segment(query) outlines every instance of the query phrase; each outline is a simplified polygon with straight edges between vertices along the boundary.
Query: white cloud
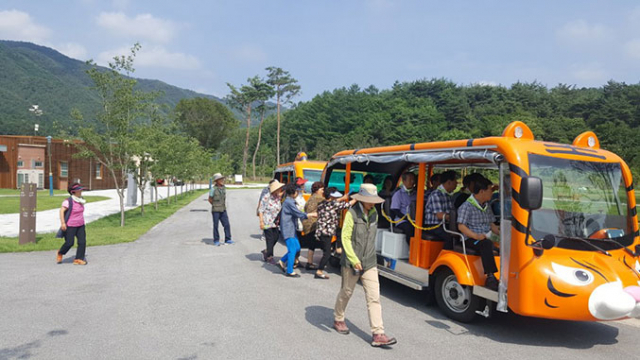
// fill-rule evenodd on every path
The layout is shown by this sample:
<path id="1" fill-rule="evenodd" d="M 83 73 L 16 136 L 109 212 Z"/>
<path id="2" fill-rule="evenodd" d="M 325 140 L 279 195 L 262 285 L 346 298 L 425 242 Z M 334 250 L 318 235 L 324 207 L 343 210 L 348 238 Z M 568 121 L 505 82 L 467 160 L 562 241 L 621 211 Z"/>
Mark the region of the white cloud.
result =
<path id="1" fill-rule="evenodd" d="M 145 47 L 144 45 L 137 55 L 134 62 L 134 67 L 158 68 L 162 68 L 180 70 L 195 70 L 201 68 L 201 62 L 197 57 L 187 54 L 178 52 L 174 53 L 170 52 L 162 46 Z M 97 61 L 100 64 L 105 65 L 113 60 L 113 56 L 128 55 L 130 52 L 130 48 L 124 47 L 122 48 L 105 51 L 99 54 Z"/>
<path id="2" fill-rule="evenodd" d="M 479 81 L 475 84 L 482 86 L 489 86 L 494 87 L 499 86 L 499 83 L 498 83 L 494 81 L 490 81 L 482 80 L 480 81 Z"/>
<path id="3" fill-rule="evenodd" d="M 176 25 L 171 21 L 155 17 L 150 14 L 140 14 L 133 18 L 127 16 L 121 12 L 102 12 L 97 19 L 97 24 L 102 27 L 112 32 L 113 34 L 135 40 L 147 40 L 158 43 L 166 43 L 170 41 L 174 38 L 176 31 Z"/>
<path id="4" fill-rule="evenodd" d="M 267 59 L 267 54 L 258 46 L 245 44 L 245 45 L 235 48 L 231 50 L 231 55 L 233 59 L 244 62 L 257 63 L 265 62 Z"/>
<path id="5" fill-rule="evenodd" d="M 87 60 L 87 51 L 85 47 L 77 43 L 70 43 L 64 43 L 54 47 L 58 50 L 58 51 L 71 58 L 82 60 Z"/>
<path id="6" fill-rule="evenodd" d="M 0 11 L 0 39 L 26 41 L 37 43 L 43 43 L 51 35 L 51 31 L 46 27 L 36 24 L 28 13 L 17 10 L 7 10 L 3 11 Z"/>
<path id="7" fill-rule="evenodd" d="M 589 45 L 595 42 L 603 42 L 607 40 L 611 37 L 612 31 L 602 24 L 590 24 L 583 20 L 576 20 L 566 24 L 557 31 L 557 37 L 561 40 L 568 43 L 582 45 L 584 44 Z"/>
<path id="8" fill-rule="evenodd" d="M 571 65 L 570 69 L 570 73 L 573 77 L 575 79 L 581 82 L 591 84 L 600 84 L 608 80 L 610 77 L 600 63 L 589 63 L 587 64 L 575 64 Z"/>

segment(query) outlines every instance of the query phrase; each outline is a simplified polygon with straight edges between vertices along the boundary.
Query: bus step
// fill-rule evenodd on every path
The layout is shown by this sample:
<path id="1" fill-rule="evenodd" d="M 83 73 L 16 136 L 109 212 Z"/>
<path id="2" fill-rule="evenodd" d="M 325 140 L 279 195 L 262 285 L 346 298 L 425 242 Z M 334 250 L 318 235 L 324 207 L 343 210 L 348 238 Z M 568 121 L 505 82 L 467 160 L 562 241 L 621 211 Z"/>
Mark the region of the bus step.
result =
<path id="1" fill-rule="evenodd" d="M 401 284 L 406 286 L 415 290 L 424 290 L 425 285 L 419 281 L 413 279 L 382 266 L 378 266 L 379 275 Z"/>

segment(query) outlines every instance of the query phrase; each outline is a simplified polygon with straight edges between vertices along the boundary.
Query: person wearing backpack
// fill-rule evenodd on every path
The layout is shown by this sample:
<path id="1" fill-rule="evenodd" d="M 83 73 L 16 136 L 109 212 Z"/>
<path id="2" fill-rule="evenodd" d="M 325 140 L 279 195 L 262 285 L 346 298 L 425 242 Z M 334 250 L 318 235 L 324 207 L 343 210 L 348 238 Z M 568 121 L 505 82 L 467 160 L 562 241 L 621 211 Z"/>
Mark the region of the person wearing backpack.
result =
<path id="1" fill-rule="evenodd" d="M 218 228 L 219 223 L 222 223 L 225 235 L 224 244 L 235 244 L 231 237 L 231 232 L 229 219 L 226 207 L 226 188 L 224 184 L 225 177 L 219 173 L 215 173 L 213 178 L 214 184 L 209 193 L 208 201 L 212 206 L 211 210 L 213 219 L 214 239 L 214 246 L 221 246 L 219 230 Z"/>
<path id="2" fill-rule="evenodd" d="M 61 223 L 60 231 L 65 240 L 65 242 L 57 253 L 56 259 L 58 264 L 62 263 L 63 257 L 74 245 L 74 239 L 77 238 L 77 248 L 75 260 L 73 262 L 74 265 L 86 265 L 87 263 L 85 256 L 86 244 L 86 239 L 85 222 L 83 214 L 86 200 L 82 198 L 82 191 L 85 189 L 78 183 L 74 183 L 67 189 L 71 196 L 63 201 L 59 214 Z"/>

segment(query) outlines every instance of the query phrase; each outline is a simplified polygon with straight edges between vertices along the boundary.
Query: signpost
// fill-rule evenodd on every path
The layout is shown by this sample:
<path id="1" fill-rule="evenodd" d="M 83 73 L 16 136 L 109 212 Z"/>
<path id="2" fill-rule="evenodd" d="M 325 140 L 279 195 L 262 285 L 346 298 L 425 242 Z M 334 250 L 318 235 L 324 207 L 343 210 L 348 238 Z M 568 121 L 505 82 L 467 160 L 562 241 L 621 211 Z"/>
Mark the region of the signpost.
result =
<path id="1" fill-rule="evenodd" d="M 23 183 L 21 187 L 20 200 L 20 221 L 19 244 L 21 245 L 31 243 L 36 243 L 36 216 L 37 194 L 37 184 L 31 183 Z"/>

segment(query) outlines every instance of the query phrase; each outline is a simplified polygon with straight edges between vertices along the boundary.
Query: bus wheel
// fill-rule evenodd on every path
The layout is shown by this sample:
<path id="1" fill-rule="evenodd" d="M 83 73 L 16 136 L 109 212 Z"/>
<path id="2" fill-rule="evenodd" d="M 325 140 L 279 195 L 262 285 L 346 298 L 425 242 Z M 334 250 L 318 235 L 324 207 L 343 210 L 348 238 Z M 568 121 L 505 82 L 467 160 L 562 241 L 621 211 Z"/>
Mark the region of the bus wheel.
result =
<path id="1" fill-rule="evenodd" d="M 472 287 L 461 285 L 454 274 L 449 268 L 439 273 L 436 278 L 435 291 L 435 295 L 439 308 L 450 318 L 462 322 L 471 322 L 475 317 L 480 305 L 480 298 L 472 294 Z"/>

